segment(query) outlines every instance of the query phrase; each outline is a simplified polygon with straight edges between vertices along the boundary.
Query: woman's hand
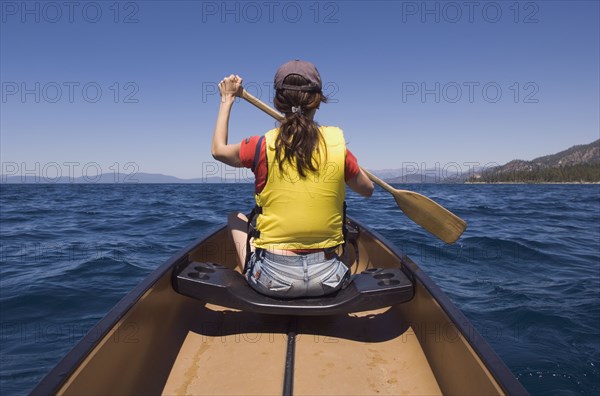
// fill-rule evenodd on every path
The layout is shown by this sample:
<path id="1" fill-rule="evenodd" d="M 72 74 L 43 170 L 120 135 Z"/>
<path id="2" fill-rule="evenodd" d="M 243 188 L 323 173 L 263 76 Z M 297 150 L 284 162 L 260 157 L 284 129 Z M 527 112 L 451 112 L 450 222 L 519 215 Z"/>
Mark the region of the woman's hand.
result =
<path id="1" fill-rule="evenodd" d="M 238 155 L 241 147 L 241 143 L 233 144 L 228 144 L 228 126 L 230 114 L 234 101 L 235 96 L 240 96 L 242 91 L 241 85 L 243 79 L 237 75 L 230 75 L 222 80 L 218 85 L 221 96 L 221 102 L 214 132 L 211 151 L 214 158 L 230 166 L 239 167 L 243 166 Z"/>
<path id="2" fill-rule="evenodd" d="M 219 83 L 218 87 L 221 95 L 222 101 L 232 101 L 235 96 L 239 96 L 241 93 L 241 89 L 242 79 L 240 76 L 231 74 L 233 75 L 226 77 Z"/>

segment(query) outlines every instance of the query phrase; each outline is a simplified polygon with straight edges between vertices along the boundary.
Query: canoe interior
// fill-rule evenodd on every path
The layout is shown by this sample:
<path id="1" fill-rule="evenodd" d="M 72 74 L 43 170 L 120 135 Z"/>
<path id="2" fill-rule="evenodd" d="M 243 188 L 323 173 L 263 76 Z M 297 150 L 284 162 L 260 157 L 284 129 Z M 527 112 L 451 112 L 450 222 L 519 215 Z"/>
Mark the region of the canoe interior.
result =
<path id="1" fill-rule="evenodd" d="M 296 334 L 293 382 L 293 394 L 457 394 L 468 395 L 526 393 L 498 358 L 454 306 L 431 295 L 432 283 L 409 258 L 400 256 L 368 230 L 362 229 L 359 241 L 360 271 L 369 267 L 402 267 L 415 278 L 415 296 L 410 302 L 369 312 L 321 317 L 294 317 L 243 312 L 206 304 L 175 293 L 171 285 L 171 268 L 186 261 L 208 261 L 235 268 L 236 253 L 226 231 L 222 228 L 156 270 L 154 280 L 130 302 L 127 308 L 115 306 L 111 321 L 103 320 L 94 331 L 103 334 L 98 342 L 87 336 L 32 393 L 56 392 L 67 395 L 130 394 L 281 394 L 283 389 L 288 333 Z M 355 256 L 351 252 L 344 260 L 354 265 Z M 479 353 L 473 348 L 475 342 Z"/>

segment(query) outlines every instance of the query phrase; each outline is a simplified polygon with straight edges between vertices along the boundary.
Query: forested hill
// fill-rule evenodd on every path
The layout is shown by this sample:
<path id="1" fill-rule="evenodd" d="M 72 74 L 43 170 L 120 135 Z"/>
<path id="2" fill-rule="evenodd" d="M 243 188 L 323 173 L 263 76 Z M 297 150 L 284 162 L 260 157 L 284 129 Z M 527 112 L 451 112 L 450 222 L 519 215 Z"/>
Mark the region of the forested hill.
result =
<path id="1" fill-rule="evenodd" d="M 468 182 L 497 183 L 536 183 L 569 182 L 600 182 L 600 140 L 588 144 L 575 146 L 555 154 L 543 156 L 530 161 L 518 160 L 511 161 L 504 165 L 488 169 L 471 177 Z"/>

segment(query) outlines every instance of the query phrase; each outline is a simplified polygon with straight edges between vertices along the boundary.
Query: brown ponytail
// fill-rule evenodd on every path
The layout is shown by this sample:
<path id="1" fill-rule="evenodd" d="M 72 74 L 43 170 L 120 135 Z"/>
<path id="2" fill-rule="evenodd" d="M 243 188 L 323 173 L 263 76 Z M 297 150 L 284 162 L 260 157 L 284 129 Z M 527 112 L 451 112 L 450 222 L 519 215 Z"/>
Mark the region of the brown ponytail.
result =
<path id="1" fill-rule="evenodd" d="M 319 147 L 322 140 L 318 124 L 308 117 L 308 113 L 318 108 L 321 102 L 326 103 L 326 98 L 320 90 L 311 92 L 287 89 L 278 89 L 274 99 L 274 106 L 286 116 L 282 122 L 275 143 L 276 158 L 279 159 L 279 169 L 283 172 L 283 165 L 286 161 L 296 168 L 301 178 L 305 178 L 308 172 L 317 172 L 319 164 L 313 156 L 314 152 L 319 153 Z M 291 74 L 285 78 L 284 83 L 288 85 L 305 85 L 309 82 L 302 76 Z M 293 112 L 291 107 L 300 107 L 302 112 Z"/>

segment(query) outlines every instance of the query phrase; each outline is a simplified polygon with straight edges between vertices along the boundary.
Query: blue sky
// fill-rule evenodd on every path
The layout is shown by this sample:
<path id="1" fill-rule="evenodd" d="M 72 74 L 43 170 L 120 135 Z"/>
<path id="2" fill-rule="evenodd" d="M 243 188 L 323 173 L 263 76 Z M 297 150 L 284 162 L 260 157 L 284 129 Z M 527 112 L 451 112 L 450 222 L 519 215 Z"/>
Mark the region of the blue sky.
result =
<path id="1" fill-rule="evenodd" d="M 504 163 L 514 158 L 529 159 L 599 139 L 599 36 L 599 1 L 360 2 L 270 1 L 243 2 L 157 1 L 35 2 L 1 1 L 0 74 L 2 83 L 0 152 L 4 173 L 42 172 L 51 177 L 57 172 L 78 177 L 84 172 L 136 172 L 163 173 L 184 178 L 201 177 L 211 166 L 210 144 L 219 102 L 215 84 L 231 72 L 242 76 L 249 91 L 270 103 L 273 75 L 278 65 L 296 57 L 314 62 L 320 71 L 331 103 L 323 105 L 316 118 L 321 124 L 341 126 L 361 165 L 371 169 L 401 168 L 416 163 L 426 168 L 456 163 L 466 169 L 465 163 Z M 240 101 L 233 107 L 229 141 L 236 142 L 249 135 L 261 134 L 275 125 L 270 118 L 248 104 Z"/>

